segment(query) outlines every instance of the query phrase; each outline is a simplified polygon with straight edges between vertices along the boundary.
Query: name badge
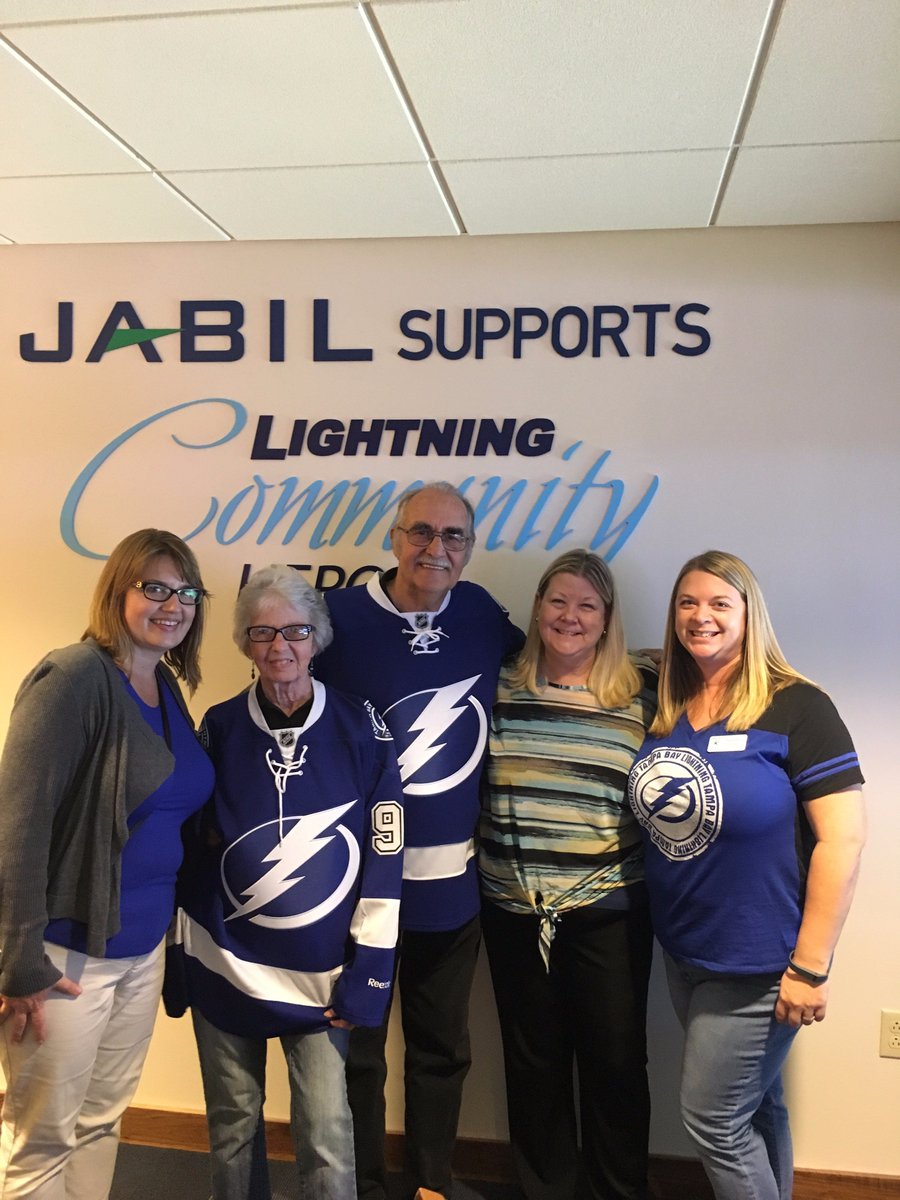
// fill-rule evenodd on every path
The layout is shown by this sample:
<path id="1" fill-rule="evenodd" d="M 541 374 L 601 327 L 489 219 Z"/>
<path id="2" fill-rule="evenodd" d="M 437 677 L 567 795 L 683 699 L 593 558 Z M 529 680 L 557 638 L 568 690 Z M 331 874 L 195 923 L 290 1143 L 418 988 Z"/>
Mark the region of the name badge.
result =
<path id="1" fill-rule="evenodd" d="M 736 734 L 729 734 L 710 737 L 707 748 L 709 752 L 739 752 L 746 749 L 747 741 L 747 733 L 738 733 Z"/>

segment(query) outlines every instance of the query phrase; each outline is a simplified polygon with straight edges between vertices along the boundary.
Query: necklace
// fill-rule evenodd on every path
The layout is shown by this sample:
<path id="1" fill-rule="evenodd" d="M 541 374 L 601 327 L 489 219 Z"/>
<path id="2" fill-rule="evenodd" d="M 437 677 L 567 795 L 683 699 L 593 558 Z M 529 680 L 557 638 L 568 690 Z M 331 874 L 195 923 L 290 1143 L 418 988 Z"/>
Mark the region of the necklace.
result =
<path id="1" fill-rule="evenodd" d="M 588 692 L 590 689 L 585 685 L 580 684 L 574 685 L 558 683 L 547 680 L 545 685 L 554 689 L 575 692 Z"/>

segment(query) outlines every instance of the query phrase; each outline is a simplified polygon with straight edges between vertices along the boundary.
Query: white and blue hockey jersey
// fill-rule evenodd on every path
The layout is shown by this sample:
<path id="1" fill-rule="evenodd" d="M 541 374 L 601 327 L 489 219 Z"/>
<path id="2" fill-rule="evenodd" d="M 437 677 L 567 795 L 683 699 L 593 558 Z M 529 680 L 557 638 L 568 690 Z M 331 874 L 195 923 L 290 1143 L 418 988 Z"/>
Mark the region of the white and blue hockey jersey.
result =
<path id="1" fill-rule="evenodd" d="M 383 581 L 391 572 L 362 586 L 326 593 L 335 635 L 332 645 L 315 659 L 316 676 L 375 703 L 395 739 L 405 800 L 405 843 L 400 923 L 403 930 L 438 931 L 458 928 L 477 915 L 480 903 L 475 858 L 475 834 L 480 812 L 480 778 L 501 661 L 521 647 L 524 637 L 499 603 L 482 587 L 461 581 L 447 594 L 439 612 L 398 613 L 384 590 Z"/>
<path id="2" fill-rule="evenodd" d="M 327 1028 L 326 1008 L 354 1025 L 379 1026 L 383 1020 L 391 986 L 398 920 L 403 840 L 402 795 L 391 736 L 373 707 L 315 681 L 312 706 L 300 727 L 269 730 L 253 688 L 208 711 L 202 728 L 216 771 L 216 787 L 183 874 L 179 922 L 190 1001 L 216 1027 L 242 1036 L 269 1037 Z"/>

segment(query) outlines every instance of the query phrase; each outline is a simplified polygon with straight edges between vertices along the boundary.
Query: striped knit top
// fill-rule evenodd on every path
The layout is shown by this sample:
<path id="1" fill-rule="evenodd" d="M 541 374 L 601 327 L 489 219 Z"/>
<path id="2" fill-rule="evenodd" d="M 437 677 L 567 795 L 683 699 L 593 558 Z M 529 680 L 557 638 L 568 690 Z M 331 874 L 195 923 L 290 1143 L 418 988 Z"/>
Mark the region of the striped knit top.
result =
<path id="1" fill-rule="evenodd" d="M 493 716 L 481 828 L 480 866 L 483 892 L 488 899 L 513 912 L 561 912 L 589 905 L 627 906 L 624 889 L 643 880 L 641 835 L 626 796 L 627 777 L 656 709 L 656 670 L 647 659 L 633 658 L 642 680 L 641 690 L 628 707 L 614 710 L 602 709 L 590 691 L 544 688 L 540 695 L 510 688 L 507 676 L 501 675 Z"/>

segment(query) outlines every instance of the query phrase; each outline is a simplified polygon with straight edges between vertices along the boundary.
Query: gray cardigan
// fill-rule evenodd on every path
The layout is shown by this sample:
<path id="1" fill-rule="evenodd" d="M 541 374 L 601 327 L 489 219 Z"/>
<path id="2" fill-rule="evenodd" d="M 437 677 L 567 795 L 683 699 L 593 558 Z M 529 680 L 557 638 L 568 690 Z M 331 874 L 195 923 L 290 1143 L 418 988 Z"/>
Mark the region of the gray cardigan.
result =
<path id="1" fill-rule="evenodd" d="M 28 674 L 17 694 L 0 765 L 0 993 L 13 996 L 32 994 L 52 985 L 61 974 L 44 955 L 43 936 L 49 918 L 71 918 L 87 925 L 87 953 L 102 957 L 107 939 L 118 932 L 122 849 L 128 837 L 127 817 L 170 776 L 175 760 L 163 741 L 147 724 L 110 656 L 90 639 L 50 653 Z M 162 678 L 192 724 L 172 673 L 163 667 Z"/>

